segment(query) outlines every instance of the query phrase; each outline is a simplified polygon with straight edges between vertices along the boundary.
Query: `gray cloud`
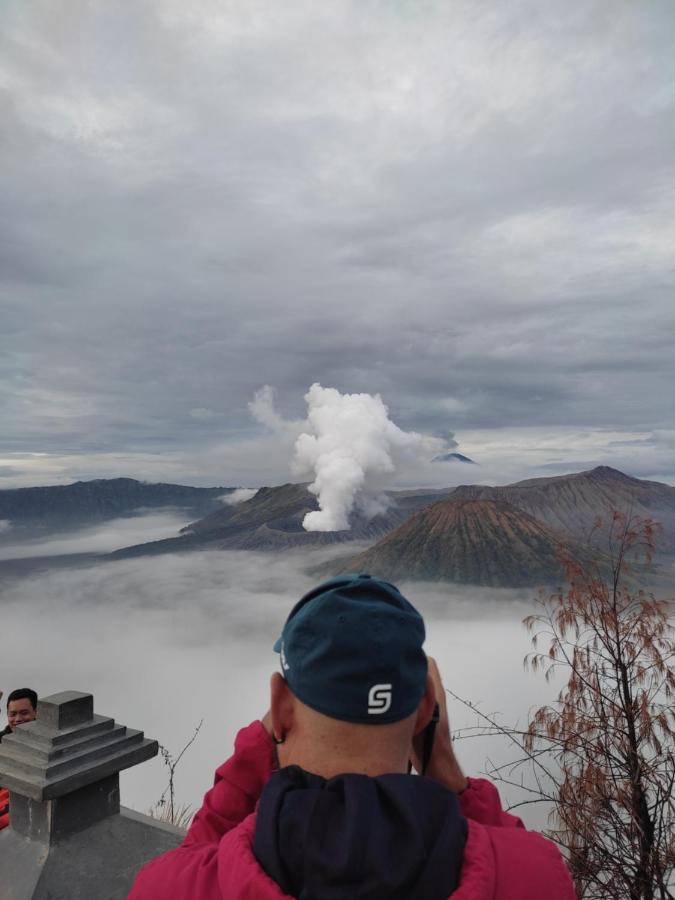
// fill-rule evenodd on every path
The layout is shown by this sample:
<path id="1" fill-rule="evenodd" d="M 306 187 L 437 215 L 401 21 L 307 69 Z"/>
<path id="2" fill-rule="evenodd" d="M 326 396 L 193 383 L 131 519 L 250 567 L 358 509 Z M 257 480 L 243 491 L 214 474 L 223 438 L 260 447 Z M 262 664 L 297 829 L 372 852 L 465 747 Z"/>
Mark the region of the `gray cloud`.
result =
<path id="1" fill-rule="evenodd" d="M 295 3 L 281 7 L 263 0 L 235 9 L 207 0 L 190 5 L 152 0 L 118 7 L 76 0 L 57 13 L 51 3 L 11 1 L 4 6 L 0 53 L 0 190 L 5 215 L 0 230 L 0 401 L 3 423 L 0 462 L 11 484 L 120 473 L 217 483 L 259 483 L 289 477 L 277 437 L 263 435 L 246 407 L 261 384 L 274 384 L 283 418 L 303 416 L 302 395 L 315 380 L 345 392 L 381 392 L 399 426 L 444 435 L 453 430 L 461 450 L 482 433 L 486 450 L 468 453 L 501 477 L 530 475 L 556 463 L 545 453 L 514 457 L 513 445 L 492 451 L 499 428 L 518 429 L 535 447 L 557 428 L 561 445 L 578 432 L 655 433 L 671 427 L 674 211 L 673 20 L 668 3 L 565 4 L 543 16 L 537 3 L 451 4 Z M 658 449 L 644 449 L 639 471 L 675 480 Z M 600 439 L 592 455 L 580 444 L 566 447 L 565 459 L 608 460 Z"/>

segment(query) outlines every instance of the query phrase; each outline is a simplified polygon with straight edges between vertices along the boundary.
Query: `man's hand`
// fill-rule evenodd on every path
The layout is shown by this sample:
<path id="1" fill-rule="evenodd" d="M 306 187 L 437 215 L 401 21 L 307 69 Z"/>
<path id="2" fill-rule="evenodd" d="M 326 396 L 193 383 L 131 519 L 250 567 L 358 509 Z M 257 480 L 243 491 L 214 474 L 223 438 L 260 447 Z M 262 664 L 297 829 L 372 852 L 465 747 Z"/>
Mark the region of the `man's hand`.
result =
<path id="1" fill-rule="evenodd" d="M 468 786 L 468 782 L 461 769 L 455 757 L 448 719 L 446 694 L 436 662 L 433 658 L 428 657 L 429 673 L 433 683 L 440 714 L 439 721 L 436 727 L 434 744 L 430 760 L 425 774 L 457 793 L 461 792 Z M 413 756 L 412 761 L 417 772 L 421 771 L 421 763 L 424 740 L 424 730 L 413 739 Z"/>
<path id="2" fill-rule="evenodd" d="M 271 711 L 269 709 L 266 714 L 262 717 L 261 722 L 270 737 L 273 738 L 273 732 L 271 715 Z"/>

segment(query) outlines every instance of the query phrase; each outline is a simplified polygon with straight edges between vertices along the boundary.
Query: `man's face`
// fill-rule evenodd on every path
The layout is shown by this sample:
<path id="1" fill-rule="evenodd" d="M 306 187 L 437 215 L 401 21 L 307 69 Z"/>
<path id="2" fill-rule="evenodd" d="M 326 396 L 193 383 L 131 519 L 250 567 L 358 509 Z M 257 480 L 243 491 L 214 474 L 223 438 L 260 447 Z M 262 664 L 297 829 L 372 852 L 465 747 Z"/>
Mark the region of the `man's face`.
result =
<path id="1" fill-rule="evenodd" d="M 7 711 L 8 725 L 13 732 L 17 726 L 24 723 L 32 721 L 36 719 L 36 710 L 34 710 L 30 701 L 27 697 L 15 700 L 11 700 L 8 704 Z"/>

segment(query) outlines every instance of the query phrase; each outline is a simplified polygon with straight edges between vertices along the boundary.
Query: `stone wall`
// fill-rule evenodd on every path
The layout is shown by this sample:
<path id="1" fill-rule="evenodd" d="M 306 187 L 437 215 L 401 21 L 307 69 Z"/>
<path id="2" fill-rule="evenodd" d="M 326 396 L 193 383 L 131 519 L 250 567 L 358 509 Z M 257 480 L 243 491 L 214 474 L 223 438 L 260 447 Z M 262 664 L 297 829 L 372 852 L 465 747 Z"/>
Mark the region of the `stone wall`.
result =
<path id="1" fill-rule="evenodd" d="M 178 845 L 185 834 L 181 830 L 120 806 L 119 771 L 154 757 L 159 750 L 157 742 L 106 717 L 94 714 L 92 694 L 69 691 L 39 700 L 37 720 L 20 726 L 0 742 L 0 784 L 10 790 L 10 825 L 0 833 L 0 897 L 4 900 L 115 900 L 127 897 L 136 872 L 145 862 Z"/>

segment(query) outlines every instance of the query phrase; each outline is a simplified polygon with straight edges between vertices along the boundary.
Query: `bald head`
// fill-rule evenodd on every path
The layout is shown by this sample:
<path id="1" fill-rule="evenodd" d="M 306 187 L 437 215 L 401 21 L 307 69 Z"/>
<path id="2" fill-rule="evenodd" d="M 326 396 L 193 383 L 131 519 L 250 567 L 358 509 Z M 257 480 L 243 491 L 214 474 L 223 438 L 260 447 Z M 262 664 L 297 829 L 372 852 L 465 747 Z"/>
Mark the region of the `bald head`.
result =
<path id="1" fill-rule="evenodd" d="M 329 717 L 311 708 L 298 699 L 280 674 L 276 673 L 271 678 L 271 717 L 274 736 L 284 742 L 277 746 L 280 766 L 297 765 L 307 771 L 328 778 L 349 772 L 372 776 L 407 771 L 413 737 L 427 725 L 431 717 L 435 700 L 433 683 L 428 679 L 425 693 L 415 712 L 400 721 L 383 724 L 357 724 Z"/>

